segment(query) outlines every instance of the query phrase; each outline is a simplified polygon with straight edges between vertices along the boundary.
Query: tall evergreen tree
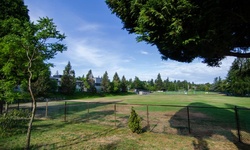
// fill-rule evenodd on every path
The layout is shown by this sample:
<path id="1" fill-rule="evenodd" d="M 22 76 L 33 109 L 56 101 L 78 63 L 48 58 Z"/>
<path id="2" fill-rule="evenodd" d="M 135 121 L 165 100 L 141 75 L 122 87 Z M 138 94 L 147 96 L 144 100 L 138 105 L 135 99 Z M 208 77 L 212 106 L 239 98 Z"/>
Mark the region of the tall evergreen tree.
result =
<path id="1" fill-rule="evenodd" d="M 134 89 L 144 89 L 144 86 L 142 81 L 136 76 L 133 82 L 133 85 Z"/>
<path id="2" fill-rule="evenodd" d="M 121 85 L 121 91 L 123 92 L 127 92 L 128 89 L 127 85 L 127 81 L 125 77 L 126 76 L 122 76 Z"/>
<path id="3" fill-rule="evenodd" d="M 120 79 L 117 73 L 118 72 L 115 72 L 112 83 L 113 83 L 113 91 L 111 92 L 118 93 L 122 90 L 120 90 L 121 88 L 121 84 L 120 86 L 121 82 Z"/>
<path id="4" fill-rule="evenodd" d="M 106 70 L 102 78 L 102 84 L 101 82 L 103 92 L 108 93 L 109 91 L 110 82 L 109 79 L 107 71 Z"/>
<path id="5" fill-rule="evenodd" d="M 95 83 L 94 77 L 92 73 L 92 70 L 89 70 L 86 76 L 84 83 L 84 85 L 88 92 L 95 93 L 96 92 Z"/>
<path id="6" fill-rule="evenodd" d="M 130 33 L 138 34 L 137 41 L 144 41 L 151 45 L 155 45 L 162 55 L 162 59 L 165 60 L 172 59 L 181 62 L 192 62 L 195 58 L 199 58 L 203 60 L 203 62 L 210 66 L 216 66 L 220 65 L 221 60 L 228 56 L 233 56 L 241 58 L 250 58 L 250 34 L 249 30 L 250 26 L 250 17 L 249 13 L 250 7 L 250 0 L 232 0 L 228 1 L 224 0 L 128 0 L 105 0 L 108 6 L 114 14 L 120 18 L 123 24 L 123 28 L 125 29 Z"/>
<path id="7" fill-rule="evenodd" d="M 155 84 L 156 90 L 162 90 L 163 88 L 163 84 L 160 73 L 157 75 L 157 79 L 155 80 Z"/>
<path id="8" fill-rule="evenodd" d="M 250 59 L 238 58 L 236 59 L 235 59 L 229 71 L 226 79 L 228 84 L 227 90 L 231 93 L 235 95 L 244 96 L 250 93 Z"/>
<path id="9" fill-rule="evenodd" d="M 65 94 L 70 95 L 68 94 L 73 94 L 75 92 L 76 86 L 75 72 L 76 71 L 72 70 L 72 67 L 69 61 L 68 63 L 65 67 L 65 70 L 63 71 L 63 75 L 61 79 L 61 89 L 60 91 Z"/>

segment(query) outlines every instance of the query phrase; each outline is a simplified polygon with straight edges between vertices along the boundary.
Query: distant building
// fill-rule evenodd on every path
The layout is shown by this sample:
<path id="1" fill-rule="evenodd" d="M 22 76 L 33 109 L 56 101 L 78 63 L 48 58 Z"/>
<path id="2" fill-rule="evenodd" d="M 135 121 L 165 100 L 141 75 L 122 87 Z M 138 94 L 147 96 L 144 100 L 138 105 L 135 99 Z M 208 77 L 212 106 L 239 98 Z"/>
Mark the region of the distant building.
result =
<path id="1" fill-rule="evenodd" d="M 93 77 L 95 83 L 94 84 L 97 92 L 101 92 L 102 86 L 101 87 L 102 78 L 100 77 Z M 81 92 L 79 91 L 84 91 L 85 87 L 84 89 L 84 85 L 83 81 L 79 80 L 76 80 L 76 91 Z M 57 81 L 57 86 L 60 87 L 61 85 L 61 81 L 62 75 L 59 75 L 57 72 L 57 74 L 52 76 L 51 79 L 53 79 Z"/>
<path id="2" fill-rule="evenodd" d="M 79 80 L 76 80 L 76 91 L 81 92 L 82 92 L 84 88 L 84 84 L 83 81 Z"/>
<path id="3" fill-rule="evenodd" d="M 95 83 L 95 87 L 97 92 L 101 92 L 102 88 L 101 84 L 102 82 L 102 78 L 100 77 L 95 77 L 94 79 Z"/>
<path id="4" fill-rule="evenodd" d="M 50 78 L 56 80 L 57 82 L 57 86 L 60 87 L 61 85 L 61 81 L 62 75 L 57 74 L 55 75 L 54 75 Z"/>

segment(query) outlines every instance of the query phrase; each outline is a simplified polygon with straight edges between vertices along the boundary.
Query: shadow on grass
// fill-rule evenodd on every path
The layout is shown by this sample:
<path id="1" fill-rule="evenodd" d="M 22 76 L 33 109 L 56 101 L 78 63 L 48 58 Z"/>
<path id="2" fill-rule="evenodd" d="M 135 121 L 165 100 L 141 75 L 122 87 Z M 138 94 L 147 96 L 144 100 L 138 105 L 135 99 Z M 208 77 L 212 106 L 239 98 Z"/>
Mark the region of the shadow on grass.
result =
<path id="1" fill-rule="evenodd" d="M 110 102 L 72 102 L 67 102 L 66 104 L 61 102 L 57 102 L 59 103 L 56 105 L 48 106 L 47 117 L 47 118 L 52 119 L 64 119 L 65 115 L 67 116 L 65 117 L 78 113 L 87 114 L 87 113 L 92 111 L 99 107 L 105 107 L 108 105 L 114 104 Z M 37 117 L 42 118 L 46 116 L 46 106 L 39 106 L 41 107 L 37 107 L 36 116 Z M 112 107 L 111 109 L 113 109 Z M 66 115 L 65 113 L 66 111 Z"/>
<path id="2" fill-rule="evenodd" d="M 236 145 L 238 149 L 250 149 L 249 141 L 245 143 L 239 141 L 237 135 L 237 127 L 235 117 L 234 106 L 228 104 L 228 108 L 223 109 L 210 105 L 203 103 L 191 103 L 189 106 L 189 113 L 190 127 L 189 129 L 187 107 L 183 108 L 173 115 L 169 121 L 171 127 L 177 129 L 177 133 L 181 135 L 193 136 L 198 140 L 193 142 L 194 149 L 209 149 L 208 144 L 205 139 L 213 136 L 219 140 L 225 138 L 230 141 Z M 244 132 L 250 133 L 250 129 L 245 127 Z M 241 116 L 249 116 L 250 112 L 249 110 L 247 114 L 241 114 Z"/>
<path id="3" fill-rule="evenodd" d="M 59 149 L 61 148 L 66 149 L 70 149 L 72 145 L 73 146 L 76 145 L 82 142 L 86 142 L 91 140 L 99 138 L 116 130 L 116 128 L 112 128 L 110 129 L 106 129 L 102 131 L 93 133 L 94 134 L 81 135 L 73 139 L 67 141 L 63 140 L 64 141 L 55 142 L 50 144 L 44 145 L 33 146 L 32 149 L 39 149 L 43 148 L 48 149 Z M 109 144 L 102 147 L 101 148 L 101 149 L 110 148 L 115 148 L 117 144 L 114 142 L 110 143 Z M 56 146 L 59 145 L 61 146 Z"/>

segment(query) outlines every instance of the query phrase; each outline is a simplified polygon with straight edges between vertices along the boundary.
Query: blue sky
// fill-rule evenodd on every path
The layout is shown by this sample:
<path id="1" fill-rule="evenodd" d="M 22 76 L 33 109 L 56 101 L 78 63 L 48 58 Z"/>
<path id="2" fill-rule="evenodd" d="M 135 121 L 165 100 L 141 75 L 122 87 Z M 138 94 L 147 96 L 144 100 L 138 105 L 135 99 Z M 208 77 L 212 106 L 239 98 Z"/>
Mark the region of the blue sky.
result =
<path id="1" fill-rule="evenodd" d="M 191 63 L 181 63 L 171 60 L 163 61 L 156 47 L 147 44 L 143 42 L 138 43 L 135 38 L 137 36 L 133 34 L 128 34 L 127 30 L 122 30 L 123 25 L 118 17 L 111 13 L 104 0 L 76 0 L 72 1 L 66 0 L 23 0 L 28 7 L 31 20 L 35 21 L 39 19 L 39 17 L 46 17 L 53 18 L 54 22 L 57 26 L 57 29 L 67 36 L 64 42 L 67 46 L 68 50 L 55 56 L 55 59 L 49 61 L 55 65 L 55 67 L 51 69 L 53 75 L 58 71 L 61 75 L 69 60 L 71 62 L 72 68 L 76 72 L 76 76 L 86 75 L 89 70 L 91 69 L 94 76 L 103 76 L 104 72 L 107 71 L 110 79 L 112 80 L 114 73 L 117 72 L 120 78 L 124 75 L 127 79 L 134 78 L 136 75 L 141 80 L 145 80 L 156 79 L 159 72 L 163 80 L 168 78 L 171 80 L 186 80 L 190 82 L 201 83 L 213 82 L 214 78 L 220 76 L 223 78 L 226 77 L 228 71 L 234 59 L 233 57 L 228 57 L 223 60 L 221 67 L 208 67 L 198 59 Z"/>

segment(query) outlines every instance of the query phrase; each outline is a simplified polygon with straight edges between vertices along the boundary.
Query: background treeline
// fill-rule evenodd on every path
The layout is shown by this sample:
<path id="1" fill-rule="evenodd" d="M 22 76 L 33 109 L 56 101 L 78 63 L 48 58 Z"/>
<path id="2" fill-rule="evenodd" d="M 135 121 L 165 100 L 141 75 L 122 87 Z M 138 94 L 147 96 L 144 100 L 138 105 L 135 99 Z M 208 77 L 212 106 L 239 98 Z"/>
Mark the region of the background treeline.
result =
<path id="1" fill-rule="evenodd" d="M 97 84 L 96 85 L 92 71 L 93 70 L 89 70 L 87 74 L 80 77 L 75 77 L 75 71 L 71 68 L 70 61 L 64 69 L 61 81 L 61 86 L 55 89 L 56 85 L 46 89 L 54 89 L 54 92 L 71 95 L 76 92 L 80 92 L 95 93 L 99 92 L 104 93 L 122 93 L 130 91 L 134 91 L 135 89 L 149 91 L 208 91 L 221 92 L 230 95 L 245 96 L 249 96 L 250 90 L 250 59 L 237 58 L 233 63 L 225 79 L 218 77 L 215 78 L 213 83 L 195 84 L 196 83 L 183 80 L 184 81 L 178 80 L 170 81 L 169 78 L 165 79 L 162 79 L 161 74 L 156 75 L 156 79 L 152 79 L 147 81 L 140 80 L 136 75 L 134 79 L 127 79 L 124 75 L 120 77 L 117 72 L 110 78 L 107 71 L 103 74 L 101 83 Z M 97 90 L 96 88 L 98 85 L 101 89 Z M 52 85 L 53 81 L 49 81 L 50 85 Z M 44 79 L 49 79 L 48 77 Z M 79 87 L 76 89 L 77 85 Z"/>
<path id="2" fill-rule="evenodd" d="M 72 68 L 69 62 L 65 68 L 61 80 L 61 86 L 54 92 L 58 91 L 57 92 L 70 95 L 76 92 L 83 92 L 94 93 L 98 92 L 107 93 L 122 93 L 130 91 L 134 91 L 135 89 L 149 91 L 211 91 L 211 83 L 201 84 L 195 84 L 193 81 L 192 83 L 185 80 L 183 81 L 178 80 L 170 81 L 169 78 L 163 80 L 160 73 L 156 76 L 156 79 L 152 79 L 147 81 L 140 80 L 136 75 L 134 79 L 127 79 L 124 75 L 120 78 L 117 71 L 112 78 L 110 78 L 107 71 L 101 77 L 101 83 L 95 83 L 95 78 L 93 75 L 92 70 L 89 70 L 87 74 L 80 77 L 75 77 L 75 72 Z M 97 90 L 97 87 L 100 87 L 100 90 Z"/>

